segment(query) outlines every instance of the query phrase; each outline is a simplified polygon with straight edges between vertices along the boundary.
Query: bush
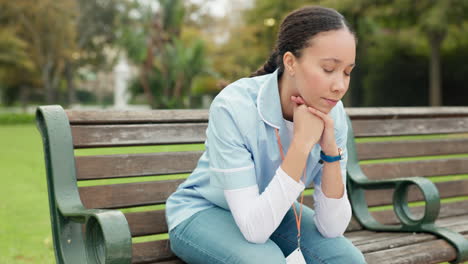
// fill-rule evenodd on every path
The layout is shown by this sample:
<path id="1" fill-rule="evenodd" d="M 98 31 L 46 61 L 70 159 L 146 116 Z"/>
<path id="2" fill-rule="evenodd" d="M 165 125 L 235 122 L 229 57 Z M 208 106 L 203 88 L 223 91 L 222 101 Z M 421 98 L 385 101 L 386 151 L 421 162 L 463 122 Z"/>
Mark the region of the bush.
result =
<path id="1" fill-rule="evenodd" d="M 6 113 L 4 114 L 0 113 L 0 125 L 19 124 L 29 124 L 34 123 L 36 117 L 32 114 L 14 113 Z"/>
<path id="2" fill-rule="evenodd" d="M 392 37 L 381 37 L 373 46 L 369 48 L 366 60 L 367 73 L 363 80 L 364 102 L 364 106 L 423 106 L 428 105 L 428 91 L 429 83 L 428 68 L 429 58 L 407 43 L 401 41 Z"/>

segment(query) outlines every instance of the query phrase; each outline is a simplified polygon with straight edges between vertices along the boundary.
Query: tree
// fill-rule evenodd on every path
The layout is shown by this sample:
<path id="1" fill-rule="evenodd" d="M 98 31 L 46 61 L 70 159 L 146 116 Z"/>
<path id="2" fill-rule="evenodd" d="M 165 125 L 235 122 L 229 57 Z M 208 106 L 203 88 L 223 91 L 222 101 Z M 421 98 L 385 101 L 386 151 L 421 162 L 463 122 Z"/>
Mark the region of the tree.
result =
<path id="1" fill-rule="evenodd" d="M 74 103 L 76 100 L 76 95 L 74 83 L 75 73 L 76 69 L 87 66 L 97 71 L 106 69 L 108 65 L 112 65 L 113 61 L 109 59 L 109 50 L 115 44 L 119 25 L 126 22 L 128 2 L 119 0 L 76 0 L 78 15 L 74 23 L 76 32 L 75 49 L 72 55 L 65 61 L 65 78 L 67 82 L 68 98 L 69 103 Z"/>
<path id="2" fill-rule="evenodd" d="M 17 29 L 16 36 L 27 44 L 26 51 L 34 65 L 36 71 L 40 74 L 40 78 L 45 91 L 46 102 L 50 103 L 54 102 L 63 71 L 65 60 L 71 56 L 74 46 L 75 32 L 73 26 L 73 21 L 76 8 L 74 0 L 65 0 L 61 1 L 47 0 L 36 1 L 28 0 L 17 2 L 13 2 L 4 0 L 0 2 L 0 10 L 2 10 L 2 16 L 1 21 L 2 25 L 15 25 Z"/>
<path id="3" fill-rule="evenodd" d="M 429 76 L 429 105 L 436 106 L 442 105 L 441 68 L 441 50 L 442 44 L 447 35 L 448 29 L 452 26 L 461 26 L 463 22 L 468 20 L 468 1 L 462 0 L 422 0 L 418 1 L 406 0 L 398 0 L 394 1 L 386 0 L 355 0 L 357 1 L 345 0 L 339 2 L 336 0 L 325 0 L 341 10 L 347 10 L 352 13 L 357 14 L 364 12 L 378 22 L 385 28 L 401 30 L 411 30 L 415 29 L 422 33 L 425 38 L 430 48 Z"/>
<path id="4" fill-rule="evenodd" d="M 184 22 L 186 8 L 182 0 L 159 0 L 159 6 L 157 10 L 149 12 L 147 7 L 140 5 L 134 5 L 139 14 L 135 23 L 125 29 L 122 43 L 133 63 L 139 65 L 140 69 L 139 81 L 148 102 L 152 108 L 170 108 L 187 106 L 184 102 L 184 98 L 190 97 L 191 83 L 195 77 L 205 71 L 207 64 L 205 56 L 205 44 L 201 39 L 189 40 L 183 38 L 182 33 L 185 27 Z"/>

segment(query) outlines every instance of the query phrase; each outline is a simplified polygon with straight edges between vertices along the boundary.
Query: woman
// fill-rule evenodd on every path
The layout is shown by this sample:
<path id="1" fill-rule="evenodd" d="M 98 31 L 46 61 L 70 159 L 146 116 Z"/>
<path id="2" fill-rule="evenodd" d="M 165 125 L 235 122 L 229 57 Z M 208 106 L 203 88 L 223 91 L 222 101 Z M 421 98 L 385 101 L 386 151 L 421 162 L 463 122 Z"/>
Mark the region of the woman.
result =
<path id="1" fill-rule="evenodd" d="M 296 10 L 288 15 L 281 24 L 275 49 L 267 63 L 249 78 L 239 80 L 229 85 L 216 97 L 211 106 L 207 131 L 206 150 L 201 157 L 195 170 L 168 200 L 166 209 L 171 247 L 174 253 L 189 263 L 365 263 L 363 255 L 351 242 L 342 236 L 351 218 L 351 210 L 345 187 L 347 154 L 346 149 L 347 128 L 344 109 L 340 100 L 348 89 L 351 72 L 354 66 L 356 39 L 342 15 L 332 9 L 312 6 Z M 302 204 L 302 190 L 313 182 L 315 187 L 314 195 L 315 211 Z"/>

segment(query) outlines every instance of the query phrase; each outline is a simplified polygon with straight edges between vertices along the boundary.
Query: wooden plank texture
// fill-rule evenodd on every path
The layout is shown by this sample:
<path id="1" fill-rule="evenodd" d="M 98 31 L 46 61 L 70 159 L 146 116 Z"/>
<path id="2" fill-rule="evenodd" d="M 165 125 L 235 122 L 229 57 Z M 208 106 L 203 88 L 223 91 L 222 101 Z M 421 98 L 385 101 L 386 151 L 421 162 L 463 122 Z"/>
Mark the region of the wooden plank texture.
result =
<path id="1" fill-rule="evenodd" d="M 366 261 L 370 264 L 377 264 L 381 263 L 390 264 L 399 264 L 403 263 L 420 264 L 432 264 L 454 260 L 456 257 L 456 250 L 446 241 L 440 239 L 436 240 L 400 247 L 371 253 L 365 255 Z"/>
<path id="2" fill-rule="evenodd" d="M 177 124 L 166 124 L 118 125 L 105 125 L 83 126 L 82 125 L 72 126 L 73 144 L 75 148 L 95 147 L 128 146 L 156 145 L 165 144 L 176 144 L 203 143 L 205 140 L 205 132 L 207 127 L 207 123 Z"/>
<path id="3" fill-rule="evenodd" d="M 65 110 L 71 124 L 106 124 L 129 123 L 152 123 L 177 122 L 192 122 L 207 121 L 209 114 L 208 110 L 203 110 L 192 109 L 188 110 L 137 110 L 133 111 L 119 110 Z M 346 107 L 345 109 L 348 115 L 353 119 L 395 119 L 425 117 L 433 118 L 436 117 L 459 117 L 468 116 L 468 107 Z"/>
<path id="4" fill-rule="evenodd" d="M 79 187 L 80 197 L 86 208 L 99 208 L 103 209 L 110 208 L 124 208 L 138 206 L 161 204 L 165 202 L 168 196 L 173 193 L 179 184 L 185 180 L 181 179 L 179 180 L 157 181 L 107 185 L 95 186 Z"/>
<path id="5" fill-rule="evenodd" d="M 150 123 L 163 123 L 186 122 L 208 122 L 208 110 L 203 110 L 191 109 L 189 110 L 137 110 L 133 111 L 119 110 L 65 110 L 71 124 L 127 124 Z"/>
<path id="6" fill-rule="evenodd" d="M 161 240 L 159 241 L 153 241 L 133 244 L 132 248 L 133 254 L 132 259 L 132 263 L 138 264 L 160 262 L 167 261 L 175 258 L 176 257 L 170 249 L 170 244 L 169 240 Z"/>
<path id="7" fill-rule="evenodd" d="M 438 176 L 462 174 L 468 173 L 468 158 L 452 158 L 448 159 L 436 159 L 416 161 L 382 163 L 372 164 L 362 164 L 361 167 L 362 171 L 366 174 L 369 179 L 383 179 L 418 176 Z"/>
<path id="8" fill-rule="evenodd" d="M 352 120 L 355 119 L 394 119 L 417 118 L 424 118 L 447 117 L 468 117 L 468 107 L 346 107 L 345 110 Z"/>
<path id="9" fill-rule="evenodd" d="M 466 138 L 435 139 L 431 140 L 409 140 L 401 141 L 379 142 L 358 143 L 356 147 L 359 160 L 394 158 L 404 157 L 427 156 L 436 155 L 459 154 L 464 154 L 468 153 L 468 134 Z"/>
<path id="10" fill-rule="evenodd" d="M 201 151 L 188 151 L 186 152 L 172 152 L 158 153 L 136 154 L 114 155 L 88 156 L 80 156 L 75 158 L 76 163 L 77 175 L 77 180 L 103 179 L 108 178 L 130 177 L 137 176 L 160 175 L 183 173 L 188 173 L 192 172 L 203 152 Z"/>
<path id="11" fill-rule="evenodd" d="M 378 120 L 356 120 L 352 122 L 353 129 L 355 137 L 393 136 L 406 135 L 416 135 L 439 134 L 443 134 L 464 133 L 468 132 L 468 117 L 462 117 L 460 118 L 443 118 L 421 119 L 423 118 L 415 119 L 406 119 L 398 120 L 400 119 Z"/>

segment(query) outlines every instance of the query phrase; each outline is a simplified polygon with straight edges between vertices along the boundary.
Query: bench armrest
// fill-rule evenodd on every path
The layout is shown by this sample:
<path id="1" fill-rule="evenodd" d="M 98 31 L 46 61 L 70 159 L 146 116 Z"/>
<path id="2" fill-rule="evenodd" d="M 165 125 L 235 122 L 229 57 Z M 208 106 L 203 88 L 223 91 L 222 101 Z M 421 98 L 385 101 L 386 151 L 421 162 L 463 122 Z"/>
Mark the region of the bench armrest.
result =
<path id="1" fill-rule="evenodd" d="M 425 232 L 433 234 L 444 239 L 452 245 L 457 251 L 457 259 L 450 263 L 463 263 L 468 260 L 468 240 L 458 233 L 446 228 L 436 226 L 434 223 L 438 216 L 440 208 L 440 199 L 438 191 L 435 185 L 428 179 L 421 177 L 409 177 L 403 178 L 383 180 L 363 180 L 355 181 L 349 178 L 347 186 L 350 202 L 352 206 L 353 214 L 359 223 L 365 228 L 370 230 L 379 231 L 414 232 Z M 387 225 L 379 223 L 370 213 L 365 199 L 364 190 L 388 189 L 395 188 L 393 199 L 393 204 L 395 213 L 401 223 L 400 225 Z M 424 197 L 425 205 L 424 215 L 418 219 L 414 218 L 409 210 L 407 198 L 408 188 L 412 185 L 416 185 L 421 191 Z"/>
<path id="2" fill-rule="evenodd" d="M 73 212 L 69 212 L 63 215 L 70 221 L 70 224 L 85 224 L 85 237 L 84 242 L 88 263 L 130 263 L 131 259 L 131 255 L 126 249 L 131 249 L 131 236 L 126 219 L 122 212 L 117 210 L 83 209 Z M 70 243 L 71 237 L 66 242 Z"/>
<path id="3" fill-rule="evenodd" d="M 372 230 L 397 231 L 408 231 L 415 232 L 422 231 L 422 226 L 434 223 L 438 216 L 440 208 L 440 199 L 438 191 L 435 185 L 428 179 L 420 177 L 411 177 L 409 178 L 404 178 L 381 180 L 363 180 L 357 181 L 350 179 L 348 181 L 348 191 L 354 214 L 358 221 L 365 227 Z M 393 201 L 393 205 L 396 216 L 400 221 L 401 225 L 385 225 L 378 222 L 370 215 L 367 203 L 365 199 L 364 190 L 375 190 L 377 189 L 394 189 Z M 418 219 L 413 216 L 409 209 L 407 198 L 408 190 L 411 185 L 417 186 L 423 194 L 425 205 L 424 215 Z"/>
<path id="4" fill-rule="evenodd" d="M 86 209 L 81 201 L 77 185 L 75 160 L 71 130 L 68 117 L 61 106 L 39 106 L 36 112 L 37 126 L 42 135 L 47 176 L 48 191 L 52 230 L 56 260 L 58 264 L 83 263 L 91 264 L 98 263 L 125 264 L 131 263 L 132 251 L 131 235 L 126 218 L 120 211 L 112 210 Z"/>
<path id="5" fill-rule="evenodd" d="M 365 228 L 370 230 L 379 231 L 412 232 L 424 232 L 431 233 L 449 242 L 457 251 L 457 259 L 450 263 L 461 263 L 468 260 L 468 240 L 458 233 L 446 228 L 438 227 L 434 223 L 438 216 L 440 209 L 440 198 L 439 193 L 434 183 L 427 179 L 422 177 L 414 177 L 380 180 L 369 180 L 362 171 L 359 165 L 359 160 L 357 156 L 353 129 L 349 116 L 347 116 L 348 130 L 348 139 L 347 144 L 348 152 L 347 175 L 347 186 L 349 199 L 352 206 L 353 214 L 359 223 Z M 378 189 L 395 189 L 393 197 L 393 205 L 395 213 L 401 224 L 399 225 L 385 225 L 377 221 L 370 213 L 365 197 L 364 190 L 375 190 Z M 417 186 L 422 193 L 425 201 L 425 208 L 424 215 L 418 219 L 414 218 L 409 209 L 407 200 L 408 188 L 412 185 Z"/>

